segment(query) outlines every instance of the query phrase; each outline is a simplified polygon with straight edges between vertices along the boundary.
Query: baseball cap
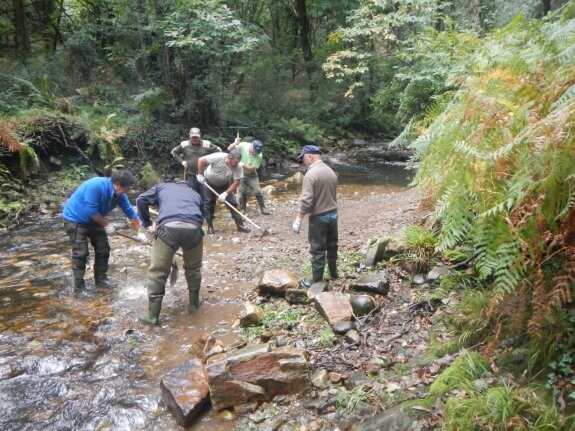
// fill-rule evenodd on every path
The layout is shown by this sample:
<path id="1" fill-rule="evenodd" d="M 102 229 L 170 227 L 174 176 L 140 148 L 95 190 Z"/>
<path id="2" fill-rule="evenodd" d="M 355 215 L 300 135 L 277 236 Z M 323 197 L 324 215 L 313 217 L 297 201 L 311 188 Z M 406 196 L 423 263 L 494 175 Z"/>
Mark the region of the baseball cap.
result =
<path id="1" fill-rule="evenodd" d="M 252 142 L 252 146 L 256 154 L 258 154 L 262 152 L 263 145 L 261 141 L 257 140 L 255 140 Z"/>
<path id="2" fill-rule="evenodd" d="M 307 145 L 305 146 L 304 146 L 301 152 L 297 157 L 298 160 L 301 160 L 305 154 L 320 154 L 320 149 L 318 146 L 314 145 Z"/>
<path id="3" fill-rule="evenodd" d="M 192 137 L 201 137 L 200 129 L 194 127 L 190 129 L 189 136 Z"/>

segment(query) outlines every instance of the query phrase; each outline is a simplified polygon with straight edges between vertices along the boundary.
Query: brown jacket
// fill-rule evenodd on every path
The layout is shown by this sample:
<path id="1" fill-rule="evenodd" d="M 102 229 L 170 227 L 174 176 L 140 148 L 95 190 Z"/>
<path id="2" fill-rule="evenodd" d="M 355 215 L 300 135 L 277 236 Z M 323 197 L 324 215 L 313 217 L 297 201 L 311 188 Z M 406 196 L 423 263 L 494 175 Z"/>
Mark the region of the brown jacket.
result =
<path id="1" fill-rule="evenodd" d="M 304 177 L 300 199 L 300 212 L 312 216 L 332 211 L 337 210 L 337 198 L 336 194 L 337 182 L 337 177 L 333 170 L 322 161 L 320 159 L 309 167 Z"/>

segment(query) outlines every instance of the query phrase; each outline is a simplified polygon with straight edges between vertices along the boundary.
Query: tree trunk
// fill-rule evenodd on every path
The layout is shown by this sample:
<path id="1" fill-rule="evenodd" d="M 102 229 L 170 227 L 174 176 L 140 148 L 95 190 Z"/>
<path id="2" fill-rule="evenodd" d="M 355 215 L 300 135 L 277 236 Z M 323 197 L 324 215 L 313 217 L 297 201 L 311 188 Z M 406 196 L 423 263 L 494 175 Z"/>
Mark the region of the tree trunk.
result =
<path id="1" fill-rule="evenodd" d="M 307 10 L 306 0 L 296 0 L 296 17 L 299 33 L 299 39 L 304 61 L 306 71 L 310 84 L 310 88 L 313 90 L 315 86 L 314 83 L 314 74 L 315 70 L 311 43 L 310 28 L 310 23 Z"/>
<path id="2" fill-rule="evenodd" d="M 542 17 L 546 16 L 550 11 L 551 9 L 551 0 L 541 0 L 542 12 Z"/>
<path id="3" fill-rule="evenodd" d="M 23 0 L 12 0 L 14 12 L 13 21 L 15 29 L 15 36 L 14 38 L 16 53 L 24 57 L 29 53 L 31 49 L 30 38 Z"/>

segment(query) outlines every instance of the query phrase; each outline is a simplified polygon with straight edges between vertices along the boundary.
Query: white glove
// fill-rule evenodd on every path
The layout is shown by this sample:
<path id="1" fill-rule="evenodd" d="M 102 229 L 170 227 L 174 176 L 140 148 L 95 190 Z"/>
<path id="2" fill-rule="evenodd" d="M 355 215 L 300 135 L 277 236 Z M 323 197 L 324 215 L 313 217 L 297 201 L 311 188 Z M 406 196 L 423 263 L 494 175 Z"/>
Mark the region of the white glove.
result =
<path id="1" fill-rule="evenodd" d="M 137 239 L 139 240 L 142 245 L 148 245 L 149 243 L 149 241 L 146 235 L 143 231 L 139 231 L 137 235 Z"/>
<path id="2" fill-rule="evenodd" d="M 197 174 L 199 175 L 196 175 L 197 180 L 200 184 L 204 184 L 205 180 L 205 177 L 201 174 Z"/>
<path id="3" fill-rule="evenodd" d="M 244 167 L 244 163 L 240 162 L 239 161 L 238 165 L 241 169 L 242 168 Z"/>
<path id="4" fill-rule="evenodd" d="M 106 228 L 104 228 L 107 235 L 111 235 L 115 234 L 116 230 L 114 227 L 110 222 L 109 224 L 104 227 Z"/>
<path id="5" fill-rule="evenodd" d="M 297 217 L 293 223 L 292 228 L 293 232 L 297 234 L 299 234 L 302 220 L 298 217 Z"/>
<path id="6" fill-rule="evenodd" d="M 238 145 L 241 141 L 239 137 L 236 137 L 233 144 L 236 145 Z"/>
<path id="7" fill-rule="evenodd" d="M 224 191 L 225 192 L 223 192 L 219 195 L 218 200 L 223 203 L 225 202 L 228 195 L 228 193 Z"/>
<path id="8" fill-rule="evenodd" d="M 184 161 L 181 162 L 183 163 L 181 163 L 184 168 L 187 168 L 187 163 L 184 159 Z"/>

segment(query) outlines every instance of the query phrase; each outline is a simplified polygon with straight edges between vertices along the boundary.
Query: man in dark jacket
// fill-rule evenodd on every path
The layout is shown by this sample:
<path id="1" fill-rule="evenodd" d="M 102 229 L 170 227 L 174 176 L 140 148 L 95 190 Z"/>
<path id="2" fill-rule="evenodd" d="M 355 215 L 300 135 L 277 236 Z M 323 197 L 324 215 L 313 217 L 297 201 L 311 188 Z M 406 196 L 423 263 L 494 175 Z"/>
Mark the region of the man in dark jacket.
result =
<path id="1" fill-rule="evenodd" d="M 115 227 L 104 217 L 118 205 L 130 220 L 133 226 L 138 232 L 138 238 L 142 243 L 147 244 L 146 234 L 141 229 L 140 220 L 125 194 L 136 184 L 135 178 L 127 171 L 116 171 L 110 178 L 104 177 L 96 177 L 86 181 L 79 186 L 65 204 L 62 215 L 64 219 L 64 226 L 72 247 L 72 263 L 75 291 L 80 292 L 85 289 L 84 275 L 87 259 L 89 255 L 88 239 L 93 246 L 95 255 L 94 262 L 94 274 L 96 287 L 113 287 L 114 283 L 107 277 L 110 248 L 108 236 L 115 232 Z"/>
<path id="2" fill-rule="evenodd" d="M 165 291 L 165 285 L 169 275 L 174 255 L 178 249 L 182 249 L 183 255 L 185 276 L 188 287 L 190 312 L 199 307 L 200 303 L 201 272 L 203 249 L 203 236 L 202 225 L 204 218 L 203 202 L 199 194 L 182 182 L 180 183 L 165 183 L 157 185 L 140 195 L 136 201 L 138 212 L 143 221 L 144 226 L 153 232 L 153 225 L 150 218 L 149 207 L 153 205 L 159 207 L 159 214 L 155 234 L 156 238 L 153 245 L 150 265 L 147 276 L 146 285 L 149 301 L 147 314 L 140 317 L 140 322 L 152 325 L 158 325 L 158 320 Z"/>
<path id="3" fill-rule="evenodd" d="M 338 278 L 337 262 L 338 244 L 338 233 L 337 188 L 337 177 L 333 170 L 321 160 L 319 147 L 312 145 L 305 145 L 298 158 L 307 167 L 302 186 L 302 190 L 299 202 L 299 212 L 293 224 L 292 228 L 295 233 L 299 233 L 302 221 L 306 214 L 309 214 L 308 238 L 310 246 L 313 282 L 323 281 L 323 277 L 326 257 L 331 278 Z"/>

